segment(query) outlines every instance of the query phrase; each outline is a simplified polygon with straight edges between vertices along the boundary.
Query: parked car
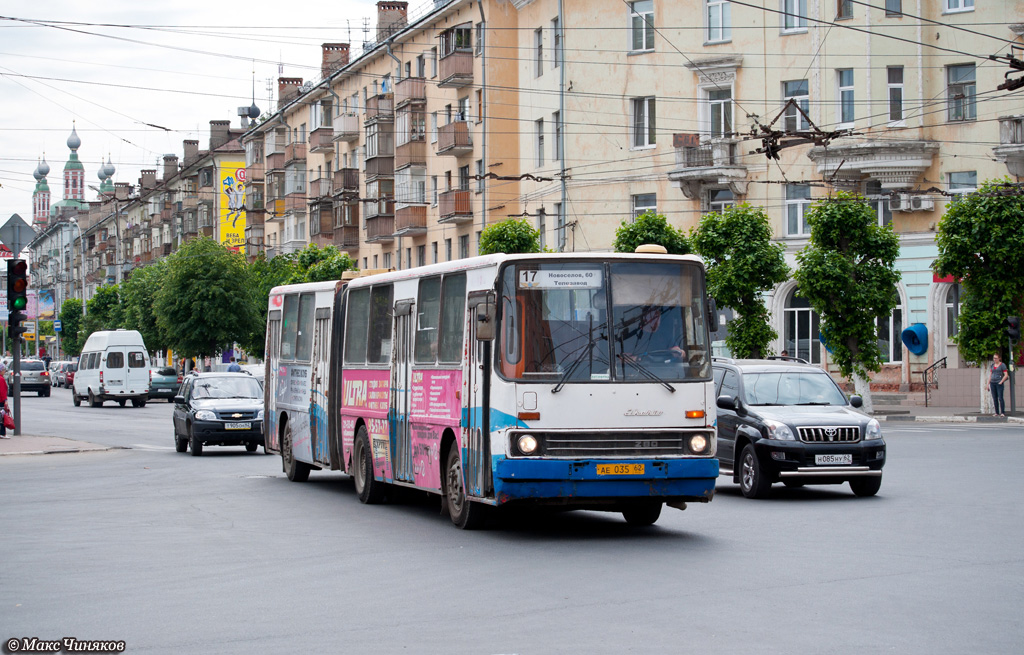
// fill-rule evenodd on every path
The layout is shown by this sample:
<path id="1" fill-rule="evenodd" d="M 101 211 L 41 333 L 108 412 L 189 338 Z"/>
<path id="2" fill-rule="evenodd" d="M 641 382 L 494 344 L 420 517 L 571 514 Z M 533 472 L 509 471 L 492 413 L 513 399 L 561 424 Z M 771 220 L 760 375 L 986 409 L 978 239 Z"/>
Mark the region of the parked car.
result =
<path id="1" fill-rule="evenodd" d="M 91 334 L 83 347 L 72 391 L 73 404 L 77 407 L 86 399 L 92 407 L 99 407 L 107 400 L 116 400 L 123 408 L 129 399 L 134 407 L 144 407 L 148 399 L 149 385 L 149 369 L 145 346 L 141 335 L 137 330 L 98 331 Z"/>
<path id="2" fill-rule="evenodd" d="M 51 393 L 50 375 L 44 362 L 38 359 L 22 359 L 20 363 L 21 379 L 21 393 L 35 391 L 41 397 L 49 397 Z M 13 389 L 13 367 L 7 369 L 5 376 L 9 391 Z"/>
<path id="3" fill-rule="evenodd" d="M 174 398 L 173 422 L 176 451 L 183 454 L 189 447 L 193 456 L 201 455 L 205 445 L 244 445 L 247 451 L 254 452 L 260 445 L 264 445 L 263 424 L 263 391 L 258 381 L 247 373 L 208 372 L 191 374 L 184 377 L 179 395 Z"/>
<path id="4" fill-rule="evenodd" d="M 167 366 L 163 367 L 154 367 L 150 369 L 151 375 L 150 389 L 149 396 L 150 400 L 157 398 L 165 398 L 170 402 L 174 402 L 174 397 L 177 395 L 181 385 L 182 377 L 177 372 L 176 368 L 172 366 Z"/>
<path id="5" fill-rule="evenodd" d="M 75 374 L 78 364 L 74 362 L 64 362 L 58 372 L 58 386 L 66 388 L 72 388 Z"/>
<path id="6" fill-rule="evenodd" d="M 66 363 L 64 360 L 52 360 L 49 365 L 48 370 L 51 386 L 58 386 L 58 374 L 62 365 Z"/>
<path id="7" fill-rule="evenodd" d="M 731 475 L 747 498 L 763 498 L 776 481 L 791 487 L 849 482 L 853 494 L 870 497 L 879 491 L 886 457 L 886 448 L 879 421 L 855 410 L 863 404 L 859 395 L 848 399 L 829 374 L 818 367 L 793 358 L 760 360 L 719 359 L 713 361 L 718 411 L 718 457 L 722 474 Z"/>
<path id="8" fill-rule="evenodd" d="M 265 366 L 261 364 L 259 365 L 242 365 L 241 367 L 243 371 L 248 373 L 258 380 L 261 384 L 264 384 L 265 372 Z"/>

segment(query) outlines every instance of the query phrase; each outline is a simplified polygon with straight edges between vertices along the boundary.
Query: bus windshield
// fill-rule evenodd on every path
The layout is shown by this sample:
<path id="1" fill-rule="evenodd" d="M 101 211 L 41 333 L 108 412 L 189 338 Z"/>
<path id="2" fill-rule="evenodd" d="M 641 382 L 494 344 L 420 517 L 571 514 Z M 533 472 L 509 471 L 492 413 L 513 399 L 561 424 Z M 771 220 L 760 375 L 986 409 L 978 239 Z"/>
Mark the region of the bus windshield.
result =
<path id="1" fill-rule="evenodd" d="M 597 263 L 574 261 L 557 263 L 523 262 L 505 267 L 501 279 L 502 301 L 499 364 L 501 374 L 508 379 L 542 382 L 601 382 L 620 381 L 673 382 L 707 380 L 711 373 L 701 267 L 697 263 L 652 261 Z"/>

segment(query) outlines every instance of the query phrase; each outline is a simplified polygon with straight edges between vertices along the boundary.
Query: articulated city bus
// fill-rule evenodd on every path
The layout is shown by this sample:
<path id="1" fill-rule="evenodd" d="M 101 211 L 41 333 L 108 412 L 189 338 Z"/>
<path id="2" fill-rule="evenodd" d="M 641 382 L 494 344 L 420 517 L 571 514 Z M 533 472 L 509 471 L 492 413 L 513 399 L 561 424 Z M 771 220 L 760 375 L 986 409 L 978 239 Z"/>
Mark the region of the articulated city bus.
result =
<path id="1" fill-rule="evenodd" d="M 407 487 L 439 494 L 453 522 L 460 528 L 477 527 L 493 506 L 544 505 L 621 512 L 630 524 L 647 525 L 656 522 L 665 503 L 673 507 L 712 500 L 718 473 L 709 329 L 715 310 L 706 295 L 703 266 L 696 257 L 658 254 L 542 254 L 485 256 L 341 281 L 277 287 L 270 292 L 268 313 L 265 430 L 267 450 L 280 453 L 289 479 L 303 481 L 313 469 L 341 470 L 352 476 L 361 502 L 379 503 L 391 487 Z"/>

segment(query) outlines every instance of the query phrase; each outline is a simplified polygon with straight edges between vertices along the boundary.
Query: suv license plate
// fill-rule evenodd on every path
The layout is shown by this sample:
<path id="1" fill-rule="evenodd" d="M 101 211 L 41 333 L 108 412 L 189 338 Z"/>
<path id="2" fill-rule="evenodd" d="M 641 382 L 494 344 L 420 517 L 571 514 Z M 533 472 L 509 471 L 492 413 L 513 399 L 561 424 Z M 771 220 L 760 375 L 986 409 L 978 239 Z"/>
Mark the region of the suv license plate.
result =
<path id="1" fill-rule="evenodd" d="M 815 456 L 815 461 L 816 465 L 852 465 L 852 454 L 820 454 Z"/>
<path id="2" fill-rule="evenodd" d="M 230 430 L 246 430 L 251 429 L 251 423 L 247 422 L 243 423 L 225 423 L 225 429 Z"/>
<path id="3" fill-rule="evenodd" d="M 618 464 L 597 464 L 597 475 L 643 475 L 645 472 L 645 465 L 636 463 L 628 464 L 624 463 Z"/>

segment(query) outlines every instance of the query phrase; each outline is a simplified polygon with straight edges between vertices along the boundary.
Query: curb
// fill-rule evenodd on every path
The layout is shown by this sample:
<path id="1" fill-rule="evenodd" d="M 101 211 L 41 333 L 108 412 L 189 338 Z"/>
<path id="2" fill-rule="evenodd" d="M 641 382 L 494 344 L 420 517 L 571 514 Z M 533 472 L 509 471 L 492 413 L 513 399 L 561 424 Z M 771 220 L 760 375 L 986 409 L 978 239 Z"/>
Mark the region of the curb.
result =
<path id="1" fill-rule="evenodd" d="M 876 415 L 872 417 L 879 421 L 892 422 L 902 422 L 909 423 L 913 422 L 922 423 L 974 423 L 997 424 L 1024 424 L 1024 418 L 1018 417 L 1012 417 L 1000 418 L 992 416 L 965 416 L 959 415 L 939 416 L 889 415 Z"/>
<path id="2" fill-rule="evenodd" d="M 87 452 L 101 452 L 122 449 L 126 449 L 121 446 L 109 446 L 55 436 L 27 435 L 22 434 L 0 442 L 0 457 L 19 455 L 40 455 Z"/>

